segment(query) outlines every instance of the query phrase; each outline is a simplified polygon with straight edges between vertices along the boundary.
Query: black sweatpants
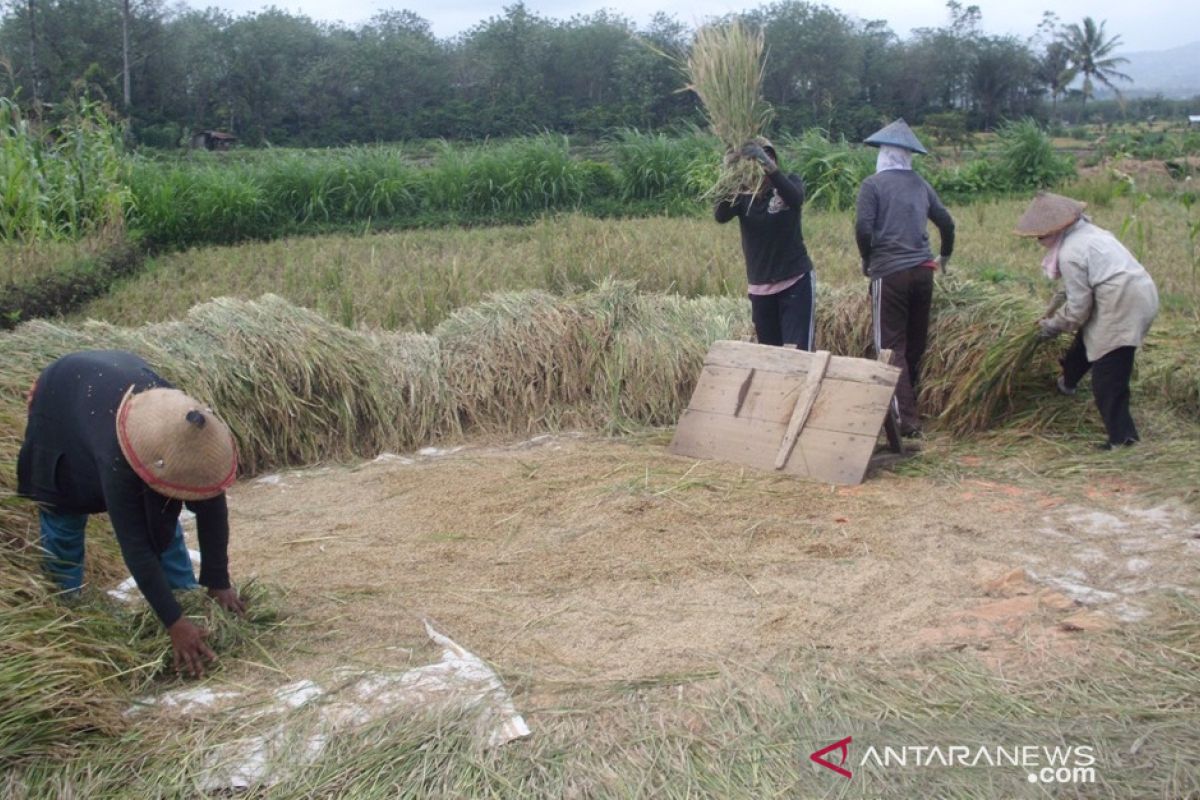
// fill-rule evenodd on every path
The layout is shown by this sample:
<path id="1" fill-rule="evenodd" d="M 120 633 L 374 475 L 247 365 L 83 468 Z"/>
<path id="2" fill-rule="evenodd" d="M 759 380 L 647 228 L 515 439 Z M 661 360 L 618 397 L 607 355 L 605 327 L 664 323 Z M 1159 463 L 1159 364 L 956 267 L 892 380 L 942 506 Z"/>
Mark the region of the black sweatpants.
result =
<path id="1" fill-rule="evenodd" d="M 1093 396 L 1107 431 L 1109 443 L 1114 446 L 1139 441 L 1139 436 L 1130 412 L 1130 384 L 1136 348 L 1132 346 L 1119 347 L 1105 354 L 1094 362 L 1089 362 L 1081 333 L 1077 333 L 1070 347 L 1060 360 L 1063 370 L 1064 382 L 1073 389 L 1091 369 L 1092 375 Z"/>
<path id="2" fill-rule="evenodd" d="M 920 427 L 917 397 L 922 359 L 926 349 L 934 280 L 934 270 L 923 266 L 918 266 L 871 281 L 874 343 L 877 351 L 889 348 L 892 352 L 892 364 L 901 368 L 894 398 L 902 429 L 916 429 Z"/>
<path id="3" fill-rule="evenodd" d="M 784 345 L 795 346 L 802 350 L 812 351 L 814 344 L 815 306 L 815 279 L 811 270 L 791 286 L 779 293 L 768 295 L 750 295 L 752 318 L 758 343 L 777 346 Z"/>

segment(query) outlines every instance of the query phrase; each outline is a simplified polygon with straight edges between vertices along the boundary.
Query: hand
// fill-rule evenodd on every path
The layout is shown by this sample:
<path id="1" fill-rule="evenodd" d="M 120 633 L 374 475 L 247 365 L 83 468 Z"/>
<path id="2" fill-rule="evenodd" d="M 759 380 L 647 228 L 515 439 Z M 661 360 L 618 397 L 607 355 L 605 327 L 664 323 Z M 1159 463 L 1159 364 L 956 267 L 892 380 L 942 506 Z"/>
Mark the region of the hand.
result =
<path id="1" fill-rule="evenodd" d="M 861 267 L 862 273 L 864 277 L 869 277 L 869 263 L 866 259 L 862 259 L 861 263 Z"/>
<path id="2" fill-rule="evenodd" d="M 938 266 L 938 270 L 944 274 L 948 275 L 948 264 L 951 256 L 939 255 L 936 260 Z"/>
<path id="3" fill-rule="evenodd" d="M 212 598 L 225 610 L 240 616 L 245 614 L 246 609 L 244 599 L 232 588 L 224 589 L 209 589 L 208 594 Z"/>
<path id="4" fill-rule="evenodd" d="M 741 159 L 741 154 L 737 151 L 729 147 L 725 152 L 723 160 L 724 165 L 727 167 L 732 165 Z"/>
<path id="5" fill-rule="evenodd" d="M 186 672 L 197 678 L 204 677 L 204 661 L 213 661 L 217 656 L 203 641 L 210 635 L 208 630 L 194 624 L 185 617 L 181 617 L 168 628 L 173 651 L 173 664 L 176 672 Z"/>
<path id="6" fill-rule="evenodd" d="M 755 160 L 769 173 L 774 172 L 777 168 L 775 163 L 761 146 L 755 142 L 751 141 L 744 144 L 740 151 L 740 157 Z"/>
<path id="7" fill-rule="evenodd" d="M 1046 341 L 1054 338 L 1058 336 L 1060 331 L 1049 318 L 1044 318 L 1037 321 L 1039 329 L 1036 335 L 1037 341 Z"/>

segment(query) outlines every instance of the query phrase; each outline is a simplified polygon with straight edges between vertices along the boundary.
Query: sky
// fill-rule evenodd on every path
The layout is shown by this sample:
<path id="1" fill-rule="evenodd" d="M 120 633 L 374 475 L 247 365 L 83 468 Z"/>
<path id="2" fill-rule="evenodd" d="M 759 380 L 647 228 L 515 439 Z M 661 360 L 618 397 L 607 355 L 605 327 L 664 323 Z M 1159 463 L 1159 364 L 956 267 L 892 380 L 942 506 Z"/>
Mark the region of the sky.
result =
<path id="1" fill-rule="evenodd" d="M 1023 38 L 1033 35 L 1045 9 L 1052 8 L 1064 22 L 1080 22 L 1085 15 L 1106 23 L 1106 33 L 1121 35 L 1125 52 L 1165 50 L 1200 40 L 1200 1 L 1187 0 L 1079 0 L 984 0 L 973 3 L 981 8 L 984 33 L 1000 35 L 1013 34 Z M 269 4 L 319 20 L 355 25 L 386 9 L 409 9 L 430 22 L 436 37 L 450 38 L 499 13 L 515 0 L 443 0 L 406 3 L 401 0 L 248 0 L 185 0 L 186 4 L 197 7 L 215 5 L 239 17 Z M 738 2 L 734 0 L 526 0 L 527 8 L 544 17 L 564 20 L 576 14 L 589 14 L 602 9 L 614 11 L 643 27 L 655 12 L 662 11 L 693 27 L 708 18 L 769 4 L 764 2 Z M 825 0 L 811 0 L 835 8 L 854 18 L 886 20 L 892 29 L 904 39 L 913 28 L 939 26 L 948 20 L 944 0 Z"/>

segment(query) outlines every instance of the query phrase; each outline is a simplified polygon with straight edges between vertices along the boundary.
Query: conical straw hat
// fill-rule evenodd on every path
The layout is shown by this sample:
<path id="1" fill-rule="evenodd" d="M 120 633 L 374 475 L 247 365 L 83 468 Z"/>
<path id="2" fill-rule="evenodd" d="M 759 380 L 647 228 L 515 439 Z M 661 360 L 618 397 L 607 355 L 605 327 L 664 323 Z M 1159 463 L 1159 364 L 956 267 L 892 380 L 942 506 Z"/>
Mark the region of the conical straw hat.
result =
<path id="1" fill-rule="evenodd" d="M 237 466 L 236 448 L 229 428 L 202 403 L 175 389 L 155 388 L 134 394 L 132 386 L 124 397 L 117 411 L 116 428 L 121 451 L 138 476 L 161 495 L 182 500 L 202 500 L 218 496 L 235 481 Z"/>
<path id="2" fill-rule="evenodd" d="M 927 150 L 920 142 L 903 118 L 899 118 L 865 139 L 864 143 L 873 146 L 889 145 L 906 149 L 915 153 L 926 154 Z"/>
<path id="3" fill-rule="evenodd" d="M 1061 195 L 1045 192 L 1039 192 L 1030 204 L 1016 225 L 1015 233 L 1021 236 L 1040 237 L 1059 232 L 1079 220 L 1087 204 Z"/>

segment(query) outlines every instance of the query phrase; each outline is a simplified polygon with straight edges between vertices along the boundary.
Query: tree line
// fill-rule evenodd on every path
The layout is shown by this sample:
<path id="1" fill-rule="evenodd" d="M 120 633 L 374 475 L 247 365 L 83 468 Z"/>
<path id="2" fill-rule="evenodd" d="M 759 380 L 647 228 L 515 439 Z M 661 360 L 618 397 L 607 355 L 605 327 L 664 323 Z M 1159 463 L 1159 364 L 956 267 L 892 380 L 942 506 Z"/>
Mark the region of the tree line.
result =
<path id="1" fill-rule="evenodd" d="M 622 128 L 650 130 L 701 122 L 700 110 L 669 55 L 683 55 L 693 31 L 673 17 L 659 14 L 643 27 L 606 11 L 559 20 L 542 17 L 518 2 L 453 39 L 436 38 L 428 22 L 411 11 L 387 11 L 358 26 L 327 23 L 272 8 L 238 17 L 213 9 L 196 10 L 151 0 L 13 0 L 0 20 L 0 80 L 4 91 L 36 116 L 75 96 L 102 99 L 123 113 L 137 142 L 172 147 L 193 131 L 219 128 L 250 144 L 320 146 L 417 138 L 479 138 L 551 131 L 590 136 Z M 1120 78 L 1119 38 L 1089 18 L 1080 25 L 1064 25 L 1048 13 L 1029 38 L 983 34 L 980 9 L 949 0 L 945 25 L 917 30 L 903 40 L 883 21 L 859 21 L 825 5 L 784 0 L 739 15 L 764 30 L 769 50 L 763 92 L 776 109 L 779 129 L 795 131 L 817 126 L 835 136 L 859 139 L 893 116 L 929 124 L 947 134 L 993 128 L 1005 120 L 1085 115 L 1087 98 L 1097 84 L 1113 86 Z M 1062 101 L 1079 75 L 1085 80 L 1070 104 Z"/>

